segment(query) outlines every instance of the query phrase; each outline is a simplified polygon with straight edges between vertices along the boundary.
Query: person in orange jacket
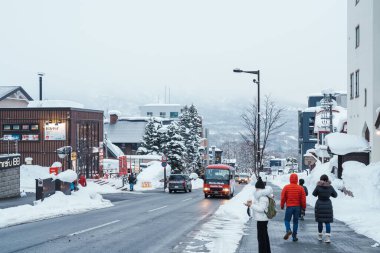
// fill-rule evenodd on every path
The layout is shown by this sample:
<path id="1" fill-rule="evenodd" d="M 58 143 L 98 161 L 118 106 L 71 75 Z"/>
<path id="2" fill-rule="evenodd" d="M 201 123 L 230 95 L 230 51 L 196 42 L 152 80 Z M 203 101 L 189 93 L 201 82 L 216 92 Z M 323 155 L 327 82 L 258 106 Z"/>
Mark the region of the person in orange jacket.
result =
<path id="1" fill-rule="evenodd" d="M 281 195 L 281 209 L 284 209 L 286 203 L 285 219 L 284 219 L 286 231 L 284 238 L 286 241 L 291 234 L 294 242 L 298 241 L 297 233 L 298 227 L 298 220 L 301 212 L 301 208 L 306 209 L 306 197 L 305 192 L 302 186 L 298 185 L 298 178 L 297 174 L 290 174 L 290 184 L 286 185 L 283 189 Z M 291 230 L 290 223 L 293 216 L 293 231 Z"/>

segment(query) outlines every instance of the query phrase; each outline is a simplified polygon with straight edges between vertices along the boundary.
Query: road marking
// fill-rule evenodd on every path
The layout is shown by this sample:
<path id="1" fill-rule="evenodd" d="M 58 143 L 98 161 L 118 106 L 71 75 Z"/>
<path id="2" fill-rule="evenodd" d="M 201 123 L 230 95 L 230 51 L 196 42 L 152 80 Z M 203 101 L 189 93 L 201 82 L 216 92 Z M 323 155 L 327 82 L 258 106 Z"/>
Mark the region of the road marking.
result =
<path id="1" fill-rule="evenodd" d="M 80 234 L 94 230 L 100 228 L 116 223 L 121 221 L 120 220 L 116 220 L 108 223 L 107 223 L 97 226 L 83 230 L 79 231 L 73 233 L 68 235 L 68 236 L 72 236 Z"/>
<path id="2" fill-rule="evenodd" d="M 149 210 L 148 212 L 151 212 L 159 210 L 167 207 L 168 206 L 165 206 L 161 207 Z"/>
<path id="3" fill-rule="evenodd" d="M 194 198 L 190 198 L 182 200 L 182 202 L 188 201 Z"/>

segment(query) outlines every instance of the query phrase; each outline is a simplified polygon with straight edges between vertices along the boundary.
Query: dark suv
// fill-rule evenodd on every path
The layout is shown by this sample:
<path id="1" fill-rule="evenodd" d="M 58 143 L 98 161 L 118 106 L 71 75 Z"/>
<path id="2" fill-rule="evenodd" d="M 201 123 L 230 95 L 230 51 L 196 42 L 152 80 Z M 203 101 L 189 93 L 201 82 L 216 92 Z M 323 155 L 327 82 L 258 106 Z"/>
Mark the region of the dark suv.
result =
<path id="1" fill-rule="evenodd" d="M 168 185 L 169 193 L 175 192 L 179 191 L 190 192 L 192 191 L 192 187 L 191 180 L 188 175 L 178 174 L 172 174 L 174 175 L 170 175 Z"/>

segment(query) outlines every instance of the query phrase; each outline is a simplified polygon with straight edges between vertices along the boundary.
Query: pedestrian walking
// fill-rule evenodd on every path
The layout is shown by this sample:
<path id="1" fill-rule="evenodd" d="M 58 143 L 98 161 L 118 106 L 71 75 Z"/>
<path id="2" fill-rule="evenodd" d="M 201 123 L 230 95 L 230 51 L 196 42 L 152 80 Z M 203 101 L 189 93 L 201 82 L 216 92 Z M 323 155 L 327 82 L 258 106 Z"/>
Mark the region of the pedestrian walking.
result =
<path id="1" fill-rule="evenodd" d="M 128 178 L 128 180 L 130 187 L 130 191 L 133 191 L 134 185 L 136 182 L 137 181 L 135 175 L 132 173 L 131 173 Z"/>
<path id="2" fill-rule="evenodd" d="M 268 235 L 268 223 L 269 219 L 266 214 L 267 210 L 268 212 L 269 201 L 268 197 L 273 197 L 273 189 L 269 186 L 265 186 L 265 185 L 260 176 L 255 185 L 256 190 L 253 195 L 253 199 L 247 201 L 246 205 L 250 206 L 253 213 L 253 217 L 257 222 L 257 237 L 258 243 L 259 253 L 271 253 L 269 236 Z"/>
<path id="3" fill-rule="evenodd" d="M 320 177 L 320 181 L 318 182 L 316 187 L 313 192 L 313 196 L 318 197 L 315 206 L 315 219 L 318 224 L 318 240 L 322 242 L 323 236 L 323 223 L 325 223 L 326 229 L 325 240 L 326 244 L 331 242 L 331 224 L 333 221 L 333 207 L 330 198 L 331 197 L 337 198 L 337 193 L 331 184 L 327 175 L 324 174 Z"/>
<path id="4" fill-rule="evenodd" d="M 81 172 L 78 182 L 82 187 L 86 187 L 87 185 L 87 183 L 85 175 L 82 173 Z"/>
<path id="5" fill-rule="evenodd" d="M 301 208 L 306 209 L 306 197 L 304 189 L 298 185 L 298 178 L 297 174 L 290 174 L 290 184 L 286 185 L 283 189 L 281 193 L 281 209 L 284 209 L 285 205 L 286 205 L 285 217 L 284 220 L 286 231 L 284 238 L 286 241 L 292 234 L 292 238 L 294 242 L 298 241 L 297 233 L 298 231 L 298 223 L 299 217 L 301 210 Z M 293 231 L 290 226 L 290 222 L 293 217 Z"/>
<path id="6" fill-rule="evenodd" d="M 306 186 L 304 186 L 305 181 L 303 180 L 305 179 L 299 179 L 299 185 L 302 186 L 305 192 L 305 195 L 308 196 L 308 190 Z M 306 210 L 302 208 L 301 207 L 300 220 L 304 220 L 305 212 Z"/>

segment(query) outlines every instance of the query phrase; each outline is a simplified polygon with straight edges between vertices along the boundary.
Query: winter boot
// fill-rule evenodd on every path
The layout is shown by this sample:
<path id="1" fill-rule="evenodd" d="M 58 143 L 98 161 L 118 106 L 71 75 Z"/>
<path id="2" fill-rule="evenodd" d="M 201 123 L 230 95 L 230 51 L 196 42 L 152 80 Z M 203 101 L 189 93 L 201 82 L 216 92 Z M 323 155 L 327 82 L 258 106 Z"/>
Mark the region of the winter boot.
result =
<path id="1" fill-rule="evenodd" d="M 332 236 L 328 233 L 326 233 L 326 237 L 324 241 L 326 243 L 330 243 L 331 241 L 330 236 Z"/>
<path id="2" fill-rule="evenodd" d="M 322 239 L 323 233 L 318 233 L 318 240 L 321 241 L 322 241 Z"/>

